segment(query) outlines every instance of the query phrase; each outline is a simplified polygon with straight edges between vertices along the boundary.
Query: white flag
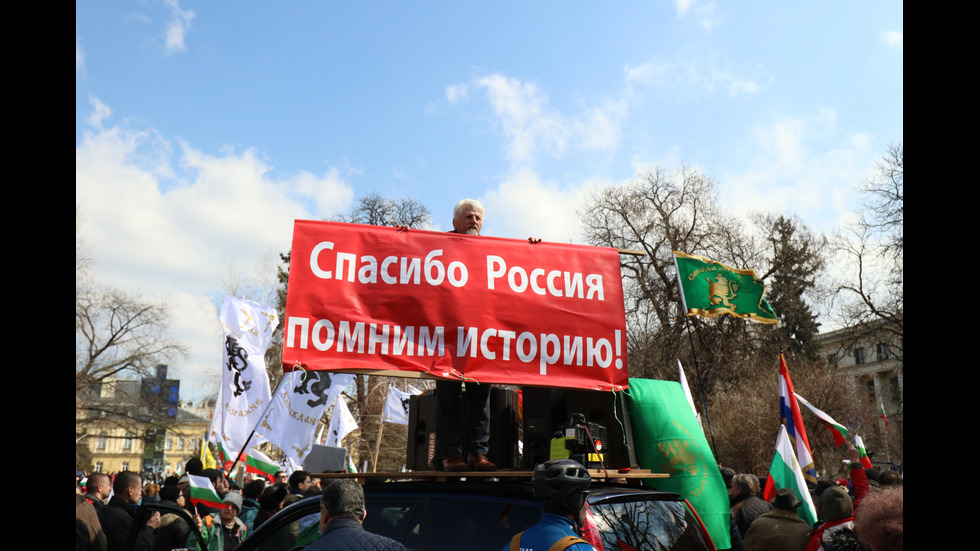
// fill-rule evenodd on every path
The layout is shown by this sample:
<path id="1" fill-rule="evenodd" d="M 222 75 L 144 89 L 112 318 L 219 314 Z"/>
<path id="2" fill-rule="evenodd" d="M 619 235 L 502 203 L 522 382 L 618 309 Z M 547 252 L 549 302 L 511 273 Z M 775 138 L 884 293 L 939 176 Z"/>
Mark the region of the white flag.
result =
<path id="1" fill-rule="evenodd" d="M 241 452 L 251 432 L 258 423 L 271 398 L 269 382 L 264 357 L 273 333 L 279 323 L 275 309 L 258 303 L 225 295 L 220 315 L 224 335 L 223 348 L 222 383 L 219 388 L 216 406 L 211 427 L 211 441 L 219 445 L 223 452 L 235 455 Z M 226 456 L 226 460 L 235 458 Z"/>
<path id="2" fill-rule="evenodd" d="M 318 423 L 331 400 L 335 400 L 353 379 L 353 374 L 336 374 L 323 371 L 307 371 L 297 370 L 285 374 L 275 395 L 269 413 L 259 426 L 257 430 L 266 440 L 280 448 L 295 465 L 302 465 L 312 446 Z"/>
<path id="3" fill-rule="evenodd" d="M 383 421 L 388 422 L 405 425 L 409 425 L 409 405 L 411 396 L 421 394 L 420 390 L 414 388 L 409 385 L 407 393 L 391 386 L 386 399 Z"/>
<path id="4" fill-rule="evenodd" d="M 341 442 L 349 433 L 358 428 L 358 426 L 353 416 L 350 412 L 343 397 L 338 395 L 334 407 L 327 435 L 326 446 L 342 447 Z"/>
<path id="5" fill-rule="evenodd" d="M 680 375 L 679 376 L 681 385 L 687 399 L 698 422 L 699 426 L 703 427 L 700 415 L 697 410 L 683 368 L 679 359 L 677 361 Z"/>

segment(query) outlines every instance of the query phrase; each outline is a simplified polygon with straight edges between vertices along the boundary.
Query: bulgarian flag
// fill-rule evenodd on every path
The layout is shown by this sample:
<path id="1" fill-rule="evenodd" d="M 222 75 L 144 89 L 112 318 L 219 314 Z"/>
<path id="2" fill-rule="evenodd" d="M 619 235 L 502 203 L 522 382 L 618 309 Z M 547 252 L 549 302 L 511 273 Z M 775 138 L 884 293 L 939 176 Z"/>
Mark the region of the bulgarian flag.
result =
<path id="1" fill-rule="evenodd" d="M 779 378 L 779 410 L 781 422 L 786 428 L 788 438 L 795 448 L 798 461 L 806 479 L 816 484 L 816 474 L 808 440 L 788 369 L 784 356 L 780 353 L 779 360 L 780 365 Z"/>
<path id="2" fill-rule="evenodd" d="M 802 471 L 796 456 L 796 453 L 787 433 L 786 427 L 781 425 L 777 439 L 775 453 L 763 494 L 764 499 L 771 501 L 776 495 L 777 489 L 789 488 L 802 503 L 797 511 L 798 516 L 812 527 L 817 520 L 814 506 Z"/>
<path id="3" fill-rule="evenodd" d="M 836 421 L 824 412 L 816 408 L 799 395 L 794 393 L 797 400 L 813 412 L 817 417 L 832 433 L 835 445 L 838 447 L 845 444 L 849 432 L 848 429 Z"/>
<path id="4" fill-rule="evenodd" d="M 212 484 L 209 478 L 201 476 L 187 474 L 190 485 L 190 500 L 193 505 L 202 504 L 208 507 L 215 508 L 221 508 L 228 507 L 217 493 Z"/>
<path id="5" fill-rule="evenodd" d="M 268 456 L 253 448 L 248 451 L 246 457 L 246 472 L 263 475 L 268 478 L 271 484 L 275 482 L 274 477 L 276 472 L 280 470 L 279 466 L 272 461 Z"/>
<path id="6" fill-rule="evenodd" d="M 888 420 L 883 403 L 880 399 L 879 401 L 880 409 L 880 416 L 884 421 L 885 430 L 887 431 L 888 429 Z"/>
<path id="7" fill-rule="evenodd" d="M 855 435 L 855 446 L 859 454 L 859 458 L 861 463 L 864 468 L 869 469 L 873 467 L 864 445 L 863 440 L 859 435 Z"/>

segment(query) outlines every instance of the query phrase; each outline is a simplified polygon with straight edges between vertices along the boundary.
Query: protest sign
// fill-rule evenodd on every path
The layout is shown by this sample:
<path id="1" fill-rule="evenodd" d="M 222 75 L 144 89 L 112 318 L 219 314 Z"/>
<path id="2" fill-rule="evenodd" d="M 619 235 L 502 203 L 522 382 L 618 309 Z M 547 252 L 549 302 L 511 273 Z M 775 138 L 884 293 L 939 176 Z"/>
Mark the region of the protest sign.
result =
<path id="1" fill-rule="evenodd" d="M 296 369 L 381 373 L 402 376 L 474 380 L 478 382 L 614 390 L 628 386 L 624 305 L 618 253 L 615 249 L 427 231 L 299 220 L 295 222 L 287 299 L 283 362 L 284 371 Z"/>

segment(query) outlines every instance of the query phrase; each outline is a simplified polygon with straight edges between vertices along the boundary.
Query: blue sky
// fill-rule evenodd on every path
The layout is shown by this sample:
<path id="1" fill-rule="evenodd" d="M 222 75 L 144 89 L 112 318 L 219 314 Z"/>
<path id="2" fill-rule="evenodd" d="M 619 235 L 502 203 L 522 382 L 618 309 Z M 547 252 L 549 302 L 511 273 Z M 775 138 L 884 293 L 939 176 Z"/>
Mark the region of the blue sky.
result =
<path id="1" fill-rule="evenodd" d="M 323 219 L 348 209 L 356 198 L 373 192 L 392 197 L 413 197 L 430 208 L 437 230 L 450 228 L 452 206 L 461 197 L 475 197 L 487 206 L 485 234 L 581 243 L 576 210 L 590 191 L 629 180 L 646 166 L 697 167 L 717 181 L 720 200 L 736 215 L 758 210 L 797 214 L 818 231 L 833 232 L 856 207 L 852 190 L 891 144 L 903 142 L 903 5 L 898 2 L 825 3 L 664 1 L 582 2 L 195 2 L 186 0 L 90 1 L 76 3 L 76 200 L 81 206 L 82 234 L 101 281 L 172 304 L 175 336 L 188 344 L 192 355 L 175 368 L 177 376 L 215 388 L 220 364 L 220 330 L 216 308 L 234 280 L 269 289 L 278 253 L 289 249 L 293 219 Z"/>

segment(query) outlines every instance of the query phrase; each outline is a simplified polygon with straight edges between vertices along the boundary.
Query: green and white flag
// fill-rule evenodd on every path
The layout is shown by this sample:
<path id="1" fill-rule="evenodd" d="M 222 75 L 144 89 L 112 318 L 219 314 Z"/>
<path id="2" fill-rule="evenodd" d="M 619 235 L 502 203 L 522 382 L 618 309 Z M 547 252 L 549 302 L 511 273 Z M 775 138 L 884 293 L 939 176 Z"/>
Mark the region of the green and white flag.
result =
<path id="1" fill-rule="evenodd" d="M 777 490 L 786 488 L 791 490 L 802 503 L 797 511 L 798 516 L 812 527 L 817 520 L 814 506 L 802 471 L 798 461 L 794 447 L 790 440 L 784 425 L 780 425 L 779 433 L 777 437 L 775 452 L 769 474 L 763 494 L 764 499 L 771 501 L 776 495 Z"/>
<path id="2" fill-rule="evenodd" d="M 836 421 L 823 411 L 813 406 L 798 394 L 794 393 L 798 402 L 804 405 L 814 413 L 820 421 L 823 424 L 831 431 L 834 440 L 835 446 L 839 447 L 845 443 L 849 433 L 848 429 Z"/>
<path id="3" fill-rule="evenodd" d="M 687 316 L 713 317 L 725 314 L 754 320 L 763 323 L 778 324 L 778 317 L 765 297 L 765 286 L 752 269 L 736 269 L 702 257 L 673 251 L 683 310 Z"/>
<path id="4" fill-rule="evenodd" d="M 229 505 L 224 503 L 214 488 L 209 478 L 201 476 L 187 474 L 190 486 L 189 491 L 190 502 L 195 505 L 200 503 L 212 508 L 223 508 Z"/>

